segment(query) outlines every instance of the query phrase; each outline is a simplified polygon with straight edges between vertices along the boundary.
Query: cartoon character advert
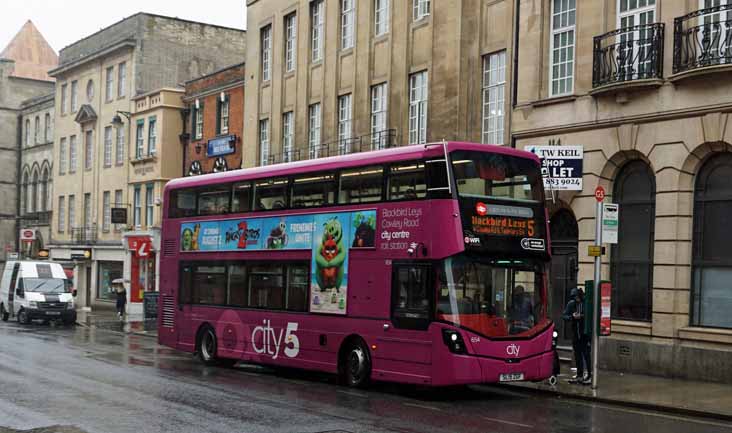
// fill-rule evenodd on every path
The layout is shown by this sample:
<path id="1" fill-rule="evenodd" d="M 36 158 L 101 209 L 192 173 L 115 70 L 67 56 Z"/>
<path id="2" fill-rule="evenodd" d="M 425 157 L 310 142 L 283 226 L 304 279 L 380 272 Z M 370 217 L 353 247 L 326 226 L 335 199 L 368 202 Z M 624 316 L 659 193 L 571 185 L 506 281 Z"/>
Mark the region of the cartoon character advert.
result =
<path id="1" fill-rule="evenodd" d="M 316 215 L 314 221 L 316 230 L 313 239 L 313 249 L 311 273 L 311 284 L 310 311 L 318 313 L 339 314 L 346 314 L 347 292 L 348 247 L 347 242 L 350 237 L 351 214 L 347 213 Z"/>

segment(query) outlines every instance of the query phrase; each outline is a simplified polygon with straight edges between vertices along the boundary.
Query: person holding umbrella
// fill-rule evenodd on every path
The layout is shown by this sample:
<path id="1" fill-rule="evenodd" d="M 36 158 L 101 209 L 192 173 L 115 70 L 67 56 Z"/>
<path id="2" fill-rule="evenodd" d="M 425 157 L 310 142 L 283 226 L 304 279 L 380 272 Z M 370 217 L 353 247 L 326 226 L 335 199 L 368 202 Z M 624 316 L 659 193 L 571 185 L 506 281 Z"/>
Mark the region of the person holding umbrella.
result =
<path id="1" fill-rule="evenodd" d="M 116 298 L 116 306 L 117 314 L 120 320 L 123 320 L 125 315 L 125 308 L 127 301 L 127 294 L 125 286 L 125 281 L 121 278 L 117 278 L 112 281 L 112 289 L 115 294 Z"/>

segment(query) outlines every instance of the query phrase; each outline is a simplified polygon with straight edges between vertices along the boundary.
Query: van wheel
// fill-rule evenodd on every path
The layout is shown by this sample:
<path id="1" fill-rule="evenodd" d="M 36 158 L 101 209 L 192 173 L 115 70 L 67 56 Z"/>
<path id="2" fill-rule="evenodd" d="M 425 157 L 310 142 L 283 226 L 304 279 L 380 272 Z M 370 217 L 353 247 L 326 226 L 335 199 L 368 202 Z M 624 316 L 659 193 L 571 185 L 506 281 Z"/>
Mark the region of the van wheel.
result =
<path id="1" fill-rule="evenodd" d="M 209 326 L 205 326 L 199 333 L 197 348 L 197 355 L 199 359 L 204 365 L 215 366 L 220 366 L 231 367 L 238 361 L 234 359 L 220 358 L 217 355 L 218 342 L 214 330 Z"/>
<path id="2" fill-rule="evenodd" d="M 17 319 L 20 324 L 26 324 L 30 323 L 27 313 L 24 309 L 22 309 L 18 312 Z"/>
<path id="3" fill-rule="evenodd" d="M 9 318 L 9 314 L 5 309 L 4 304 L 0 304 L 0 316 L 2 320 L 7 322 Z"/>
<path id="4" fill-rule="evenodd" d="M 342 382 L 349 387 L 360 388 L 366 387 L 369 383 L 371 375 L 371 363 L 369 351 L 362 341 L 356 341 L 350 345 L 339 363 L 339 368 L 341 375 Z"/>

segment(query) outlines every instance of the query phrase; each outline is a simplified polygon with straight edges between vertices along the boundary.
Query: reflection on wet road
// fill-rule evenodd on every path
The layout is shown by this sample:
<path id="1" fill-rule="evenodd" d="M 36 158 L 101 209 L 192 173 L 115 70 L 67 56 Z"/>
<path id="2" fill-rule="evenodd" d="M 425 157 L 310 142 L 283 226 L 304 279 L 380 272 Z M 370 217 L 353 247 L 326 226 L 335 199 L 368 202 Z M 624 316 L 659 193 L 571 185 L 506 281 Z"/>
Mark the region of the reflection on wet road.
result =
<path id="1" fill-rule="evenodd" d="M 479 387 L 432 391 L 380 384 L 366 391 L 343 388 L 335 385 L 332 377 L 301 372 L 277 371 L 251 366 L 224 369 L 201 366 L 191 356 L 157 345 L 153 338 L 80 327 L 75 328 L 25 327 L 3 322 L 0 326 L 0 433 L 30 430 L 34 433 L 121 432 L 287 432 L 297 433 L 336 432 L 425 432 L 447 433 L 466 432 L 628 432 L 703 433 L 732 432 L 732 427 L 721 422 L 701 420 L 517 393 L 503 388 Z"/>

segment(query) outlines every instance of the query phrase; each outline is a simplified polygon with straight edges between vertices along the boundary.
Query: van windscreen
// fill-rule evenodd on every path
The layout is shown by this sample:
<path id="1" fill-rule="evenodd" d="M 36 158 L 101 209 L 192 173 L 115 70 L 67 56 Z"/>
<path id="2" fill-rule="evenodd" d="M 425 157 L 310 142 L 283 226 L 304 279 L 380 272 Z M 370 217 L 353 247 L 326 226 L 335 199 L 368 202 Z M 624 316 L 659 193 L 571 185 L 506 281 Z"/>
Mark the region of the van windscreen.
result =
<path id="1" fill-rule="evenodd" d="M 68 289 L 64 279 L 58 278 L 23 278 L 23 287 L 26 292 L 53 293 L 64 293 L 68 292 Z"/>

